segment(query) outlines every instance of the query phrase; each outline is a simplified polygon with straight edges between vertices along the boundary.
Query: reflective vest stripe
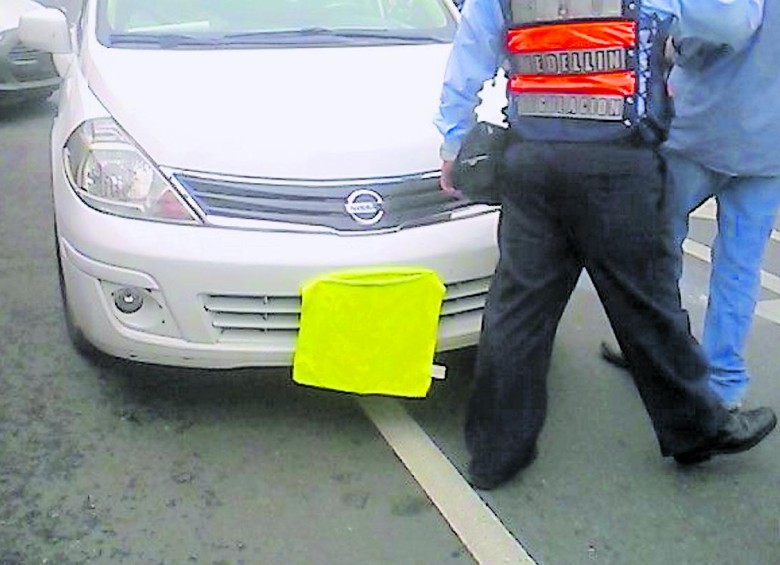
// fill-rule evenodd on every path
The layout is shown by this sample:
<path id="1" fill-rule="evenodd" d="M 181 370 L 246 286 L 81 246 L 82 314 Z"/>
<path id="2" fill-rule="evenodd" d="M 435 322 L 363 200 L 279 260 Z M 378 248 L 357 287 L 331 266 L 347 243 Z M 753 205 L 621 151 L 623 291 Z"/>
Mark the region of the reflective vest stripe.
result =
<path id="1" fill-rule="evenodd" d="M 534 93 L 513 96 L 513 106 L 519 116 L 524 117 L 528 116 L 541 117 L 571 118 L 623 122 L 626 103 L 624 96 L 609 96 L 586 94 Z"/>
<path id="2" fill-rule="evenodd" d="M 605 73 L 590 75 L 562 75 L 530 76 L 520 75 L 511 77 L 509 83 L 509 89 L 511 93 L 519 94 L 528 93 L 558 93 L 631 96 L 635 93 L 637 80 L 635 72 L 628 71 L 624 72 Z"/>
<path id="3" fill-rule="evenodd" d="M 510 54 L 536 53 L 545 51 L 591 49 L 618 47 L 633 47 L 636 43 L 636 22 L 631 20 L 598 20 L 600 21 L 544 25 L 532 26 L 509 30 L 507 34 L 507 46 Z"/>
<path id="4" fill-rule="evenodd" d="M 511 55 L 511 61 L 515 75 L 554 75 L 587 74 L 630 70 L 630 64 L 631 56 L 628 49 L 623 47 L 564 51 L 552 51 L 540 53 L 518 54 Z"/>

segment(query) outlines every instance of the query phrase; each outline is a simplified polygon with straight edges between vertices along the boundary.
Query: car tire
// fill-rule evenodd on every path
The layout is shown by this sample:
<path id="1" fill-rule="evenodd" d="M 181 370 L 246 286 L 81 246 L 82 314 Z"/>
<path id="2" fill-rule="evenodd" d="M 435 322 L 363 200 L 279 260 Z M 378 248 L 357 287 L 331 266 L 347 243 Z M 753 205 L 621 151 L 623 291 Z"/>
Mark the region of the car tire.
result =
<path id="1" fill-rule="evenodd" d="M 62 264 L 62 261 L 57 230 L 55 224 L 54 233 L 55 254 L 57 262 L 58 278 L 61 300 L 68 337 L 76 351 L 82 356 L 91 360 L 97 360 L 102 354 L 85 336 L 76 323 L 70 307 L 67 295 L 67 291 Z"/>

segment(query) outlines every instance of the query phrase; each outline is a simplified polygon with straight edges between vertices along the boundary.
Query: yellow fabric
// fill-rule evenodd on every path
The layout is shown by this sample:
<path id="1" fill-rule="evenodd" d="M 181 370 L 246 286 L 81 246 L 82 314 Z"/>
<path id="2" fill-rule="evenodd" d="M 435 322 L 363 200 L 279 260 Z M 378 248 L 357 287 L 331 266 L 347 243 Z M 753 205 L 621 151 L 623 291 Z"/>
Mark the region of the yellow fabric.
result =
<path id="1" fill-rule="evenodd" d="M 293 380 L 300 384 L 362 394 L 377 394 L 410 397 L 424 397 L 430 387 L 432 366 L 440 312 L 445 286 L 433 270 L 412 268 L 385 268 L 347 271 L 328 274 L 311 281 L 303 287 L 300 327 L 293 366 Z"/>

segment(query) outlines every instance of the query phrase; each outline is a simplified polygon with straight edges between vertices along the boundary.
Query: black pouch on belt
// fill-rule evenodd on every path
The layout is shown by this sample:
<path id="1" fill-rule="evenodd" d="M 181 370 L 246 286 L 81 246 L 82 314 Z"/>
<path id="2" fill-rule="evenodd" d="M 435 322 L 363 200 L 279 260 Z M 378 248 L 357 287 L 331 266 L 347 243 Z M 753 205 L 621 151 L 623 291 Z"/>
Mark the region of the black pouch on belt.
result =
<path id="1" fill-rule="evenodd" d="M 452 172 L 452 183 L 469 200 L 475 203 L 492 204 L 500 204 L 500 188 L 503 177 L 503 154 L 510 135 L 508 129 L 500 126 L 485 122 L 477 122 L 468 133 L 454 162 Z"/>

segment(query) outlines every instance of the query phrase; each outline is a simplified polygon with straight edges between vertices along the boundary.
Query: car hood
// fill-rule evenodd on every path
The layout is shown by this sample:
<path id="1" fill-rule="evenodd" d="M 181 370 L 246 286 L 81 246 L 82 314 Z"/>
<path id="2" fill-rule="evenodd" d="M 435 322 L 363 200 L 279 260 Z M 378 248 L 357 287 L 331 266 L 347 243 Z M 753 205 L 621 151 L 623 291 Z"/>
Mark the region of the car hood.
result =
<path id="1" fill-rule="evenodd" d="M 24 13 L 29 10 L 42 8 L 43 6 L 31 0 L 0 0 L 0 32 L 10 29 L 18 28 L 19 22 L 19 17 Z"/>
<path id="2" fill-rule="evenodd" d="M 274 178 L 336 179 L 406 174 L 437 169 L 440 136 L 431 123 L 436 111 L 449 44 L 430 45 L 276 49 L 188 50 L 95 49 L 83 67 L 93 92 L 125 130 L 161 166 L 213 173 Z"/>

